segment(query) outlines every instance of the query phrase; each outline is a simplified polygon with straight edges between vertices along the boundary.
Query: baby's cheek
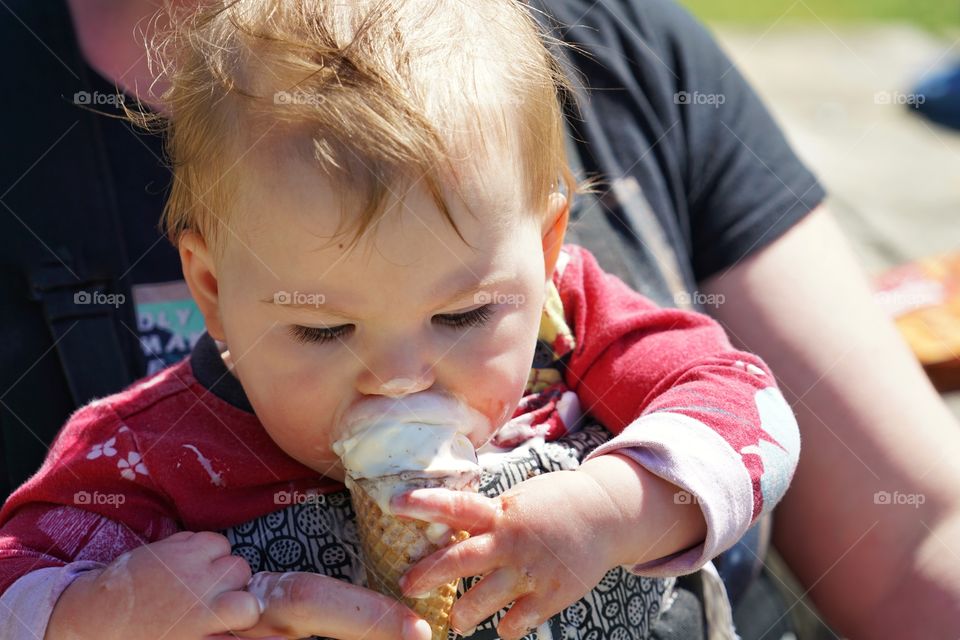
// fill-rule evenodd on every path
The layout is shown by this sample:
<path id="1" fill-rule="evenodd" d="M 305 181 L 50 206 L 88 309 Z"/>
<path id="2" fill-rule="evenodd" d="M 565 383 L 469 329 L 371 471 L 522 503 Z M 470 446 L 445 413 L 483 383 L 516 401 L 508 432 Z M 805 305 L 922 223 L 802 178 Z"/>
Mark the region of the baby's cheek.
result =
<path id="1" fill-rule="evenodd" d="M 477 381 L 472 388 L 470 405 L 485 416 L 487 423 L 482 431 L 470 434 L 470 438 L 476 446 L 481 446 L 487 442 L 505 422 L 511 418 L 521 398 L 529 369 L 521 375 L 515 372 L 499 370 L 490 372 L 486 375 L 478 376 Z"/>
<path id="2" fill-rule="evenodd" d="M 316 385 L 294 380 L 281 380 L 272 381 L 277 383 L 271 390 L 252 399 L 257 415 L 271 439 L 290 456 L 312 468 L 328 467 L 338 459 L 331 451 L 329 418 L 334 412 L 330 399 L 337 396 L 318 391 Z"/>

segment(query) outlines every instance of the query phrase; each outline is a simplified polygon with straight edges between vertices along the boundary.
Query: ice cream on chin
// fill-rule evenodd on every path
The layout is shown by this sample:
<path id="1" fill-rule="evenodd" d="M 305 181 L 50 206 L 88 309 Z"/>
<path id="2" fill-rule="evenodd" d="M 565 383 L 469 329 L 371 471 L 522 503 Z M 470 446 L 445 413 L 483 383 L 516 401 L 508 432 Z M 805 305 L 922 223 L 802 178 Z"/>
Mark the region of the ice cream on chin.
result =
<path id="1" fill-rule="evenodd" d="M 454 490 L 477 491 L 480 472 L 475 449 L 468 435 L 478 429 L 490 429 L 486 418 L 453 397 L 425 392 L 401 398 L 371 398 L 347 413 L 340 438 L 331 446 L 341 460 L 357 517 L 357 530 L 370 587 L 403 601 L 431 625 L 434 640 L 446 640 L 449 627 L 449 614 L 456 597 L 459 580 L 443 585 L 421 598 L 403 598 L 398 585 L 399 578 L 415 563 L 445 545 L 467 537 L 466 532 L 453 532 L 446 526 L 395 516 L 390 509 L 390 499 L 399 493 L 418 488 L 440 487 Z"/>

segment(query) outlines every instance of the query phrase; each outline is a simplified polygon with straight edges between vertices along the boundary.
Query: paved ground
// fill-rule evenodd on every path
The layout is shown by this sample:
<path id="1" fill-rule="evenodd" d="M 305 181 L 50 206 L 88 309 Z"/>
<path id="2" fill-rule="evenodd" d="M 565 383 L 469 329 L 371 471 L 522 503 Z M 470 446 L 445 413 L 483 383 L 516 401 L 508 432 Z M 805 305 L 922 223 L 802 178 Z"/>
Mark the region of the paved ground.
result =
<path id="1" fill-rule="evenodd" d="M 960 33 L 939 38 L 906 25 L 838 27 L 816 22 L 805 25 L 776 24 L 766 29 L 713 25 L 723 45 L 768 103 L 796 149 L 822 179 L 831 194 L 830 204 L 850 238 L 867 272 L 874 273 L 901 262 L 931 254 L 960 249 L 960 135 L 932 125 L 910 113 L 905 103 L 917 98 L 908 95 L 917 79 L 950 60 L 960 57 Z M 814 615 L 801 615 L 801 638 L 835 638 L 833 634 L 817 627 Z M 780 570 L 774 570 L 787 582 L 789 592 L 799 595 L 803 589 Z M 960 417 L 960 392 L 944 398 Z M 809 605 L 795 607 L 799 613 L 807 613 Z"/>
<path id="2" fill-rule="evenodd" d="M 814 168 L 832 194 L 830 204 L 850 238 L 866 270 L 875 273 L 900 262 L 940 252 L 960 250 L 960 133 L 940 128 L 909 112 L 910 92 L 917 79 L 960 56 L 960 32 L 940 37 L 907 25 L 838 26 L 815 22 L 803 25 L 778 23 L 766 28 L 712 25 L 724 47 L 769 105 L 799 154 Z M 948 403 L 960 417 L 960 392 L 946 396 Z"/>

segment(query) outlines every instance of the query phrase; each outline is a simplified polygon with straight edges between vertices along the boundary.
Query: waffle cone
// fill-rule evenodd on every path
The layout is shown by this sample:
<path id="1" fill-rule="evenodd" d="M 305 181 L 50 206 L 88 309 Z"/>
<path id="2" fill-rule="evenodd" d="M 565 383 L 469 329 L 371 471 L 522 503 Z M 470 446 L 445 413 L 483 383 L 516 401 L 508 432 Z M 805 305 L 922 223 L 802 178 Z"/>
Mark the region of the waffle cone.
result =
<path id="1" fill-rule="evenodd" d="M 350 490 L 356 516 L 357 530 L 367 574 L 369 588 L 401 601 L 431 625 L 433 640 L 446 640 L 448 636 L 450 612 L 457 596 L 459 580 L 453 581 L 433 590 L 424 598 L 407 598 L 402 596 L 398 580 L 413 564 L 447 544 L 468 538 L 467 532 L 451 533 L 448 539 L 437 544 L 427 536 L 428 522 L 397 517 L 383 511 L 375 498 L 374 486 L 382 487 L 383 478 L 373 480 L 363 479 L 355 480 L 348 478 L 347 486 Z M 406 490 L 430 487 L 447 487 L 462 490 L 477 490 L 475 481 L 464 483 L 463 479 L 425 478 L 401 479 L 397 476 L 397 487 Z"/>

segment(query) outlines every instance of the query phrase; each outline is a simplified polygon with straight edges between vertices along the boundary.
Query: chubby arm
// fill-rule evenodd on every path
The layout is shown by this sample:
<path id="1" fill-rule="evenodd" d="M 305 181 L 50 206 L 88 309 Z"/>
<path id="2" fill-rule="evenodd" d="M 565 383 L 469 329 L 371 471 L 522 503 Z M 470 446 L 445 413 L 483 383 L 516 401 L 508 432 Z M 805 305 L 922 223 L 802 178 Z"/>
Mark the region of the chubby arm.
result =
<path id="1" fill-rule="evenodd" d="M 490 615 L 516 601 L 496 627 L 501 638 L 519 638 L 583 596 L 598 583 L 607 571 L 619 565 L 644 564 L 702 541 L 707 526 L 697 504 L 675 502 L 676 487 L 626 457 L 613 453 L 584 462 L 577 470 L 555 472 L 529 478 L 495 498 L 443 489 L 422 489 L 396 497 L 391 505 L 399 515 L 445 524 L 456 530 L 467 530 L 471 537 L 424 558 L 400 580 L 405 594 L 414 597 L 462 576 L 479 575 L 486 576 L 457 601 L 450 617 L 454 628 L 464 635 Z"/>
<path id="2" fill-rule="evenodd" d="M 577 343 L 568 360 L 566 378 L 586 410 L 617 435 L 586 459 L 617 452 L 679 488 L 673 498 L 677 503 L 692 502 L 700 507 L 708 528 L 703 542 L 678 554 L 635 566 L 633 571 L 652 576 L 677 575 L 694 571 L 737 541 L 756 519 L 773 508 L 785 492 L 798 461 L 800 443 L 797 423 L 766 364 L 756 355 L 734 349 L 719 324 L 702 314 L 676 309 L 659 308 L 601 270 L 587 251 L 570 247 L 572 257 L 560 279 L 561 299 Z"/>
<path id="3" fill-rule="evenodd" d="M 848 245 L 827 211 L 822 206 L 768 247 L 702 284 L 704 292 L 724 295 L 727 302 L 714 313 L 737 342 L 763 356 L 777 372 L 786 395 L 796 410 L 806 451 L 789 491 L 776 512 L 774 539 L 777 547 L 835 630 L 851 637 L 943 637 L 955 632 L 960 608 L 960 471 L 955 463 L 960 451 L 960 426 L 937 395 L 895 329 L 873 303 L 867 283 Z M 876 492 L 913 496 L 910 504 L 877 504 Z"/>

